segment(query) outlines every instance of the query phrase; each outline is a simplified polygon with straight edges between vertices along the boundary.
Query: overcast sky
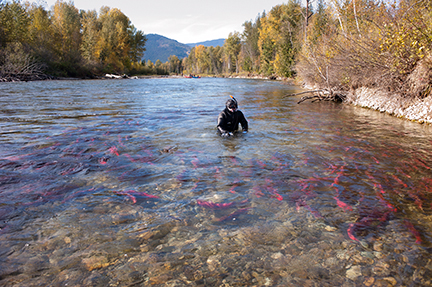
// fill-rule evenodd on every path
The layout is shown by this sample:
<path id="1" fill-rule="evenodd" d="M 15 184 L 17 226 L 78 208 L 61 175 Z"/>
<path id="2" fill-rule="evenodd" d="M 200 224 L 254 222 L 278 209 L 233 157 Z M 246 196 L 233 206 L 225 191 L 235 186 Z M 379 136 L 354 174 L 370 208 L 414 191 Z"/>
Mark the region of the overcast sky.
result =
<path id="1" fill-rule="evenodd" d="M 119 8 L 131 21 L 134 26 L 146 34 L 159 34 L 178 41 L 182 43 L 193 43 L 222 38 L 227 38 L 230 32 L 238 31 L 243 32 L 242 24 L 246 21 L 255 20 L 258 15 L 264 11 L 269 12 L 273 6 L 288 2 L 281 0 L 203 0 L 199 1 L 195 0 L 85 0 L 74 0 L 75 7 L 84 10 L 96 10 L 98 13 L 102 6 L 107 6 L 113 8 Z M 47 4 L 49 10 L 57 0 L 45 0 Z"/>

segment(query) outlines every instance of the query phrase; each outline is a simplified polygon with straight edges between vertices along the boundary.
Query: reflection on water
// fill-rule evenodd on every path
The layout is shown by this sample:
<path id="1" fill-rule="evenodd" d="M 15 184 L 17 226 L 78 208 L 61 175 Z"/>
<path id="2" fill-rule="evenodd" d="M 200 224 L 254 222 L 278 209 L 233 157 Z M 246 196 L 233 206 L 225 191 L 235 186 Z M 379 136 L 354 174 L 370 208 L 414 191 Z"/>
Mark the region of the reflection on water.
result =
<path id="1" fill-rule="evenodd" d="M 430 127 L 401 120 L 369 110 L 329 103 L 304 103 L 298 106 L 296 97 L 284 97 L 297 89 L 279 82 L 225 79 L 147 79 L 110 81 L 63 81 L 2 84 L 0 95 L 0 285 L 5 286 L 60 286 L 157 285 L 180 286 L 188 285 L 325 286 L 423 286 L 431 284 L 431 260 L 432 135 Z M 216 118 L 230 94 L 235 95 L 249 122 L 250 132 L 226 140 L 216 134 Z"/>

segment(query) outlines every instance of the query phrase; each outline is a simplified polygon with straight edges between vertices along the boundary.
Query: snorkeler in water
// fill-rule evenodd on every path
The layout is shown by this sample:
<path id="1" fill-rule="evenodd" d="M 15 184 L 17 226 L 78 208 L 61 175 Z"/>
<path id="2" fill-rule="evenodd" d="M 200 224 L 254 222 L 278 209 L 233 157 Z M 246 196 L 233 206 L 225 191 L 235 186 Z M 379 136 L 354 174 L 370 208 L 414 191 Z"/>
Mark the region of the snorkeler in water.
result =
<path id="1" fill-rule="evenodd" d="M 243 132 L 246 133 L 248 130 L 248 122 L 245 117 L 243 113 L 238 109 L 238 102 L 233 96 L 229 96 L 232 97 L 226 102 L 226 106 L 224 110 L 219 114 L 218 119 L 217 127 L 222 137 L 228 137 L 233 135 L 233 133 L 237 131 L 239 123 L 241 124 Z"/>

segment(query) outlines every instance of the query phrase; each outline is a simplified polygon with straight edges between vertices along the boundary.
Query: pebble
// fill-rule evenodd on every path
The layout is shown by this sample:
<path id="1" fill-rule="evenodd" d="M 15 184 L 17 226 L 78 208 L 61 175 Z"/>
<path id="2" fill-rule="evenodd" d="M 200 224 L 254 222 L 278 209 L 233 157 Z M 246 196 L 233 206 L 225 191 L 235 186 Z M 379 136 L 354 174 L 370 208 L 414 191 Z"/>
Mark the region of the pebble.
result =
<path id="1" fill-rule="evenodd" d="M 397 284 L 397 280 L 395 278 L 391 277 L 387 277 L 383 278 L 383 279 L 388 282 L 391 286 L 396 286 Z"/>
<path id="2" fill-rule="evenodd" d="M 210 271 L 214 271 L 215 270 L 220 266 L 220 262 L 218 256 L 210 256 L 207 260 L 208 267 Z"/>
<path id="3" fill-rule="evenodd" d="M 88 271 L 92 271 L 92 270 L 101 268 L 109 266 L 109 264 L 108 259 L 104 256 L 93 256 L 91 257 L 82 259 L 82 261 L 85 265 Z"/>
<path id="4" fill-rule="evenodd" d="M 373 246 L 373 250 L 376 251 L 381 252 L 379 251 L 383 251 L 383 243 L 381 242 L 374 242 Z"/>
<path id="5" fill-rule="evenodd" d="M 337 228 L 336 227 L 328 226 L 328 224 L 325 228 L 326 231 L 333 232 L 337 230 Z"/>
<path id="6" fill-rule="evenodd" d="M 362 276 L 361 267 L 362 266 L 353 266 L 345 272 L 347 277 L 348 278 L 354 281 L 355 280 L 359 277 Z"/>
<path id="7" fill-rule="evenodd" d="M 389 273 L 389 269 L 390 265 L 388 263 L 381 261 L 380 261 L 372 268 L 372 272 L 378 276 L 385 276 Z"/>
<path id="8" fill-rule="evenodd" d="M 373 277 L 368 277 L 364 280 L 363 284 L 368 287 L 372 286 L 374 284 L 375 280 Z"/>

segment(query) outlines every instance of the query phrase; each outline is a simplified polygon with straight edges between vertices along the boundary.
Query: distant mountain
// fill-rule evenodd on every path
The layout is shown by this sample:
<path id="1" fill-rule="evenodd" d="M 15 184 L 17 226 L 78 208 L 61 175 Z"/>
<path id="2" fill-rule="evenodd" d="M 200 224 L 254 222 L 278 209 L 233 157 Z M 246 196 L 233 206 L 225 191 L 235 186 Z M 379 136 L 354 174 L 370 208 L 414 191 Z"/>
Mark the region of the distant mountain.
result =
<path id="1" fill-rule="evenodd" d="M 185 44 L 179 43 L 178 41 L 156 34 L 146 34 L 147 41 L 145 46 L 146 50 L 143 57 L 144 61 L 151 60 L 154 64 L 158 59 L 164 63 L 168 61 L 169 56 L 174 55 L 181 59 L 187 57 L 191 48 L 191 47 Z"/>
<path id="2" fill-rule="evenodd" d="M 206 47 L 212 46 L 214 47 L 219 46 L 223 46 L 225 41 L 226 40 L 222 38 L 220 39 L 219 39 L 207 41 L 195 43 L 193 43 L 185 44 L 191 47 L 193 47 L 197 46 L 202 45 Z"/>
<path id="3" fill-rule="evenodd" d="M 219 39 L 207 41 L 196 43 L 182 44 L 175 40 L 156 34 L 146 34 L 147 41 L 145 46 L 146 50 L 144 53 L 143 60 L 147 61 L 148 59 L 154 63 L 159 59 L 160 61 L 164 63 L 168 61 L 169 56 L 174 55 L 181 59 L 188 57 L 190 50 L 194 47 L 199 45 L 210 46 L 223 46 L 225 39 Z"/>

